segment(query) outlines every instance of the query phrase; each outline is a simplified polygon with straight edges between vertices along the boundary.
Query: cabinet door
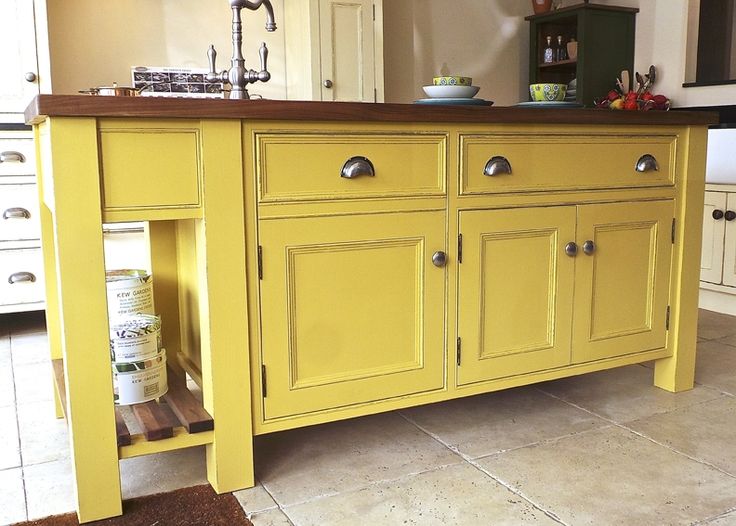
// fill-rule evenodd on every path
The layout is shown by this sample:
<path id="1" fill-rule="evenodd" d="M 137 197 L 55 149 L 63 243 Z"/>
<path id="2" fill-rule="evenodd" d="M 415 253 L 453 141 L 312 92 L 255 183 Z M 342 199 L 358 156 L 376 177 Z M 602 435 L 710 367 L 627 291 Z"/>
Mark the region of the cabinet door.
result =
<path id="1" fill-rule="evenodd" d="M 373 11 L 373 0 L 320 0 L 321 83 L 321 100 L 326 101 L 352 101 L 375 102 L 375 47 Z"/>
<path id="2" fill-rule="evenodd" d="M 267 419 L 288 416 L 394 397 L 444 387 L 445 268 L 433 267 L 432 258 L 434 251 L 445 251 L 445 212 L 419 212 L 276 220 L 262 220 L 259 225 L 262 255 L 261 306 L 262 360 L 266 373 L 266 394 L 263 411 Z"/>
<path id="3" fill-rule="evenodd" d="M 460 229 L 463 249 L 462 262 L 459 266 L 459 292 L 458 335 L 461 339 L 461 357 L 458 373 L 459 384 L 465 384 L 566 365 L 570 360 L 570 337 L 574 259 L 565 255 L 564 246 L 575 238 L 575 207 L 551 207 L 507 210 L 469 211 L 460 213 Z"/>
<path id="4" fill-rule="evenodd" d="M 717 220 L 712 216 L 715 211 L 726 212 L 726 193 L 718 192 L 705 192 L 705 202 L 703 220 L 703 230 L 701 262 L 700 280 L 717 284 L 721 284 L 724 252 L 724 236 L 726 224 L 723 218 Z"/>
<path id="5" fill-rule="evenodd" d="M 736 220 L 730 218 L 730 214 L 718 223 L 724 223 L 725 231 L 724 241 L 722 245 L 723 259 L 723 267 L 722 284 L 730 286 L 736 286 Z M 736 194 L 731 193 L 727 194 L 727 204 L 721 209 L 725 212 L 736 212 Z M 706 192 L 706 203 L 707 201 L 707 194 L 711 192 Z"/>
<path id="6" fill-rule="evenodd" d="M 671 231 L 674 209 L 672 200 L 646 202 L 590 205 L 578 207 L 577 243 L 582 247 L 587 240 L 595 243 L 592 253 L 580 251 L 576 259 L 576 271 L 573 336 L 573 362 L 577 363 L 665 347 L 672 246 Z"/>
<path id="7" fill-rule="evenodd" d="M 37 75 L 37 65 L 34 20 L 34 9 L 32 0 L 1 0 L 0 5 L 0 50 L 2 48 L 3 66 L 0 70 L 0 115 L 10 113 L 22 113 L 34 95 L 38 94 L 38 84 L 34 81 L 28 81 L 25 77 L 26 73 Z"/>

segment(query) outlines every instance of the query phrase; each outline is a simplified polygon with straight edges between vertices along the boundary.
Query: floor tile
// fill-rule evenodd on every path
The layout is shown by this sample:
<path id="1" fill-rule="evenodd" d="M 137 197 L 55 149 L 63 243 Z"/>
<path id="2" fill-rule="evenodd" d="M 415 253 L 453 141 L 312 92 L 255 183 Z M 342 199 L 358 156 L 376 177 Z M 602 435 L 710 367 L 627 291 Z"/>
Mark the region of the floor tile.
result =
<path id="1" fill-rule="evenodd" d="M 249 516 L 252 523 L 256 526 L 293 526 L 293 524 L 284 513 L 282 510 L 277 508 Z M 325 524 L 324 526 L 329 526 Z"/>
<path id="2" fill-rule="evenodd" d="M 55 461 L 23 467 L 29 520 L 70 512 L 75 510 L 72 467 L 69 459 Z"/>
<path id="3" fill-rule="evenodd" d="M 395 413 L 388 413 L 272 434 L 256 440 L 256 475 L 281 507 L 321 496 L 356 489 L 378 481 L 395 479 L 405 475 L 459 462 L 461 458 Z"/>
<path id="4" fill-rule="evenodd" d="M 11 338 L 11 349 L 14 366 L 45 362 L 50 359 L 48 340 L 47 336 L 45 332 L 36 332 L 17 335 L 13 334 Z"/>
<path id="5" fill-rule="evenodd" d="M 245 512 L 249 514 L 259 512 L 277 507 L 276 503 L 271 496 L 260 483 L 257 483 L 255 487 L 237 491 L 232 493 L 236 498 Z"/>
<path id="6" fill-rule="evenodd" d="M 736 317 L 710 311 L 700 309 L 698 323 L 698 337 L 706 340 L 717 339 L 736 334 Z"/>
<path id="7" fill-rule="evenodd" d="M 34 402 L 53 400 L 53 378 L 51 365 L 49 361 L 41 363 L 14 365 L 14 376 L 16 396 L 16 400 L 18 404 L 22 404 Z"/>
<path id="8" fill-rule="evenodd" d="M 15 402 L 15 388 L 14 384 L 13 371 L 10 360 L 8 360 L 4 363 L 0 363 L 0 407 L 14 406 Z"/>
<path id="9" fill-rule="evenodd" d="M 589 430 L 609 423 L 557 399 L 549 396 L 532 387 L 525 387 L 408 409 L 400 412 L 405 416 L 452 447 L 456 447 L 460 452 L 473 458 L 538 442 L 546 439 Z"/>
<path id="10" fill-rule="evenodd" d="M 627 524 L 646 525 L 683 525 L 716 515 L 736 505 L 736 479 L 703 464 L 692 460 L 617 426 L 613 426 L 547 443 L 487 457 L 478 461 L 481 465 L 543 508 L 551 511 L 565 523 L 572 525 Z"/>
<path id="11" fill-rule="evenodd" d="M 0 470 L 4 470 L 10 468 L 20 467 L 21 463 L 20 449 L 16 413 L 15 407 L 11 406 L 0 407 Z"/>
<path id="12" fill-rule="evenodd" d="M 20 433 L 20 442 L 24 465 L 29 465 L 63 459 L 69 456 L 69 436 L 66 421 L 62 419 L 56 419 L 54 401 L 42 401 L 18 405 L 18 425 Z"/>
<path id="13" fill-rule="evenodd" d="M 732 526 L 736 525 L 736 511 L 732 511 L 732 512 L 722 515 L 716 518 L 705 523 L 703 526 Z"/>
<path id="14" fill-rule="evenodd" d="M 190 448 L 121 460 L 120 464 L 122 491 L 123 499 L 155 494 L 208 483 L 206 475 L 205 446 Z"/>
<path id="15" fill-rule="evenodd" d="M 464 463 L 383 483 L 286 508 L 286 512 L 295 524 L 307 526 L 397 524 L 473 526 L 483 524 L 504 525 L 532 524 L 553 526 L 556 522 L 470 464 Z"/>
<path id="16" fill-rule="evenodd" d="M 672 393 L 653 386 L 653 370 L 636 365 L 628 366 L 539 384 L 539 389 L 586 409 L 600 416 L 619 422 L 631 421 L 655 414 L 717 398 L 721 394 L 716 390 L 701 386 L 697 386 L 691 390 L 679 393 Z"/>
<path id="17" fill-rule="evenodd" d="M 713 341 L 698 344 L 696 360 L 696 370 L 695 381 L 699 384 L 712 387 L 716 389 L 736 395 L 736 347 Z"/>
<path id="18" fill-rule="evenodd" d="M 722 396 L 721 398 L 638 421 L 628 423 L 627 426 L 661 443 L 665 444 L 694 458 L 705 461 L 736 476 L 736 414 L 736 398 L 729 396 Z"/>
<path id="19" fill-rule="evenodd" d="M 26 520 L 26 510 L 23 483 L 23 474 L 21 468 L 16 468 L 0 471 L 0 498 L 0 525 L 12 524 Z"/>

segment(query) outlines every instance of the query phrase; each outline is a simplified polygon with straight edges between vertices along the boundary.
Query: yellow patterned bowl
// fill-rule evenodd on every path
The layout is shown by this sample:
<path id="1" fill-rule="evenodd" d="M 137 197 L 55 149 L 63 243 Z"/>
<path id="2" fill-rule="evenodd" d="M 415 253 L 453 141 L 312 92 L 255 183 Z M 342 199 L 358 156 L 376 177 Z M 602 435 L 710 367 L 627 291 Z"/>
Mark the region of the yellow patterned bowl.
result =
<path id="1" fill-rule="evenodd" d="M 472 78 L 468 77 L 460 76 L 438 76 L 433 78 L 433 85 L 442 86 L 448 85 L 449 86 L 472 86 Z"/>
<path id="2" fill-rule="evenodd" d="M 563 101 L 565 97 L 567 89 L 567 84 L 543 83 L 531 84 L 530 89 L 531 101 L 540 102 Z"/>

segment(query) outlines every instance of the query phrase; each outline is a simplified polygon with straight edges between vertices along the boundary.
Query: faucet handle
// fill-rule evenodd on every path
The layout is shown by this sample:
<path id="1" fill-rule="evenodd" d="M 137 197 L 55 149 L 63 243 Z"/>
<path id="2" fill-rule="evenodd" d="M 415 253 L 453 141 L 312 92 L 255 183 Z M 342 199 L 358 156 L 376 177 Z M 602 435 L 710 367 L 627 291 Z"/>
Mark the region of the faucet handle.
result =
<path id="1" fill-rule="evenodd" d="M 209 65 L 209 71 L 206 75 L 207 81 L 211 83 L 227 82 L 227 72 L 218 73 L 216 69 L 216 63 L 217 53 L 214 47 L 214 45 L 210 45 L 207 52 L 208 59 Z"/>
<path id="2" fill-rule="evenodd" d="M 262 43 L 259 49 L 260 62 L 261 70 L 258 74 L 258 80 L 265 82 L 269 80 L 271 76 L 267 69 L 268 49 L 265 42 Z"/>

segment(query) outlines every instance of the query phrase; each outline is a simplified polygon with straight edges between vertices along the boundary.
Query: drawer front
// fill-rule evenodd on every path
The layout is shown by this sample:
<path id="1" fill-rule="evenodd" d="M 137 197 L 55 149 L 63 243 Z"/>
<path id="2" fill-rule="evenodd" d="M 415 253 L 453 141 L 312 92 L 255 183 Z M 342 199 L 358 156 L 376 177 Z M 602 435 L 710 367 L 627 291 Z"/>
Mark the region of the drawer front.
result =
<path id="1" fill-rule="evenodd" d="M 31 175 L 36 175 L 35 149 L 33 139 L 7 138 L 0 137 L 0 176 Z"/>
<path id="2" fill-rule="evenodd" d="M 13 249 L 0 251 L 0 305 L 2 306 L 41 302 L 45 300 L 45 288 L 43 274 L 43 260 L 41 248 L 31 248 L 29 249 Z"/>
<path id="3" fill-rule="evenodd" d="M 285 132 L 281 133 L 256 133 L 256 162 L 260 202 L 271 202 L 392 197 L 403 196 L 440 196 L 445 194 L 447 136 L 442 134 L 397 133 L 391 134 L 346 134 L 334 135 Z"/>
<path id="4" fill-rule="evenodd" d="M 0 185 L 0 241 L 39 239 L 40 235 L 39 206 L 36 185 L 32 184 L 24 184 Z"/>
<path id="5" fill-rule="evenodd" d="M 520 135 L 462 135 L 460 139 L 461 146 L 461 194 L 465 195 L 508 192 L 670 186 L 675 182 L 676 136 L 597 135 Z"/>

